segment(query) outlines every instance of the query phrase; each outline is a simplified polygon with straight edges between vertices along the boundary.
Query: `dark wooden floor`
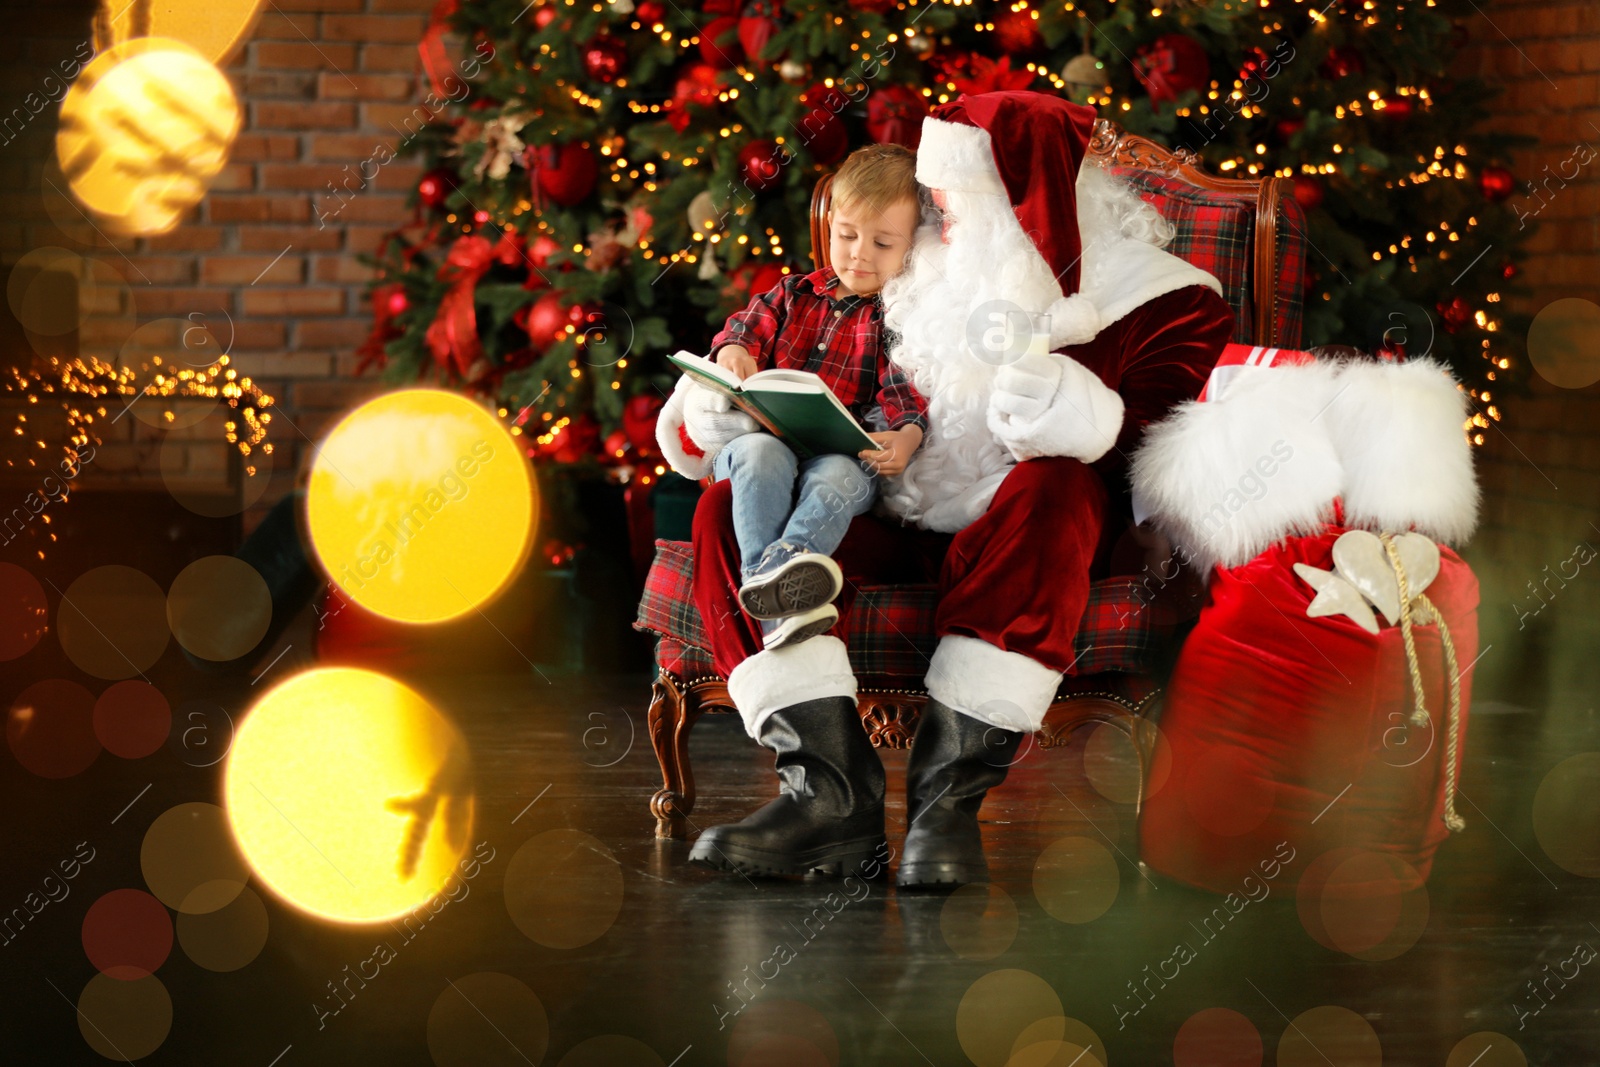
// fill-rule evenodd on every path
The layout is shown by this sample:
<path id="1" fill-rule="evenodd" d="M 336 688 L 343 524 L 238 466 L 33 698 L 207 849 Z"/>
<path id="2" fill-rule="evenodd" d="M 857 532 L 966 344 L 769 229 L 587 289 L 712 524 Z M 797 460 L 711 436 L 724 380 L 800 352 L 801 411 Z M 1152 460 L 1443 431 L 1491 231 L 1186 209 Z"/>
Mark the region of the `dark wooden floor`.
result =
<path id="1" fill-rule="evenodd" d="M 1297 1038 L 1288 1022 L 1315 1007 L 1345 1008 L 1371 1025 L 1385 1064 L 1499 1067 L 1523 1061 L 1470 1035 L 1491 1030 L 1513 1039 L 1531 1064 L 1600 1064 L 1600 966 L 1592 964 L 1536 1002 L 1527 983 L 1545 978 L 1582 943 L 1600 947 L 1600 882 L 1563 872 L 1532 834 L 1531 802 L 1545 772 L 1569 754 L 1600 749 L 1594 709 L 1568 699 L 1546 713 L 1504 705 L 1474 708 L 1462 807 L 1470 828 L 1445 844 L 1428 887 L 1429 921 L 1415 947 L 1389 962 L 1366 962 L 1320 947 L 1303 929 L 1287 890 L 1247 909 L 1134 1016 L 1125 984 L 1161 962 L 1216 900 L 1139 871 L 1132 808 L 1105 801 L 1085 779 L 1080 748 L 1032 753 L 984 807 L 986 839 L 999 890 L 984 913 L 933 897 L 900 895 L 881 880 L 845 895 L 837 881 L 752 882 L 687 866 L 687 843 L 654 840 L 646 801 L 660 782 L 644 729 L 647 679 L 504 676 L 432 679 L 423 687 L 467 732 L 476 762 L 478 806 L 474 837 L 495 851 L 466 897 L 445 908 L 333 1016 L 326 984 L 372 954 L 377 933 L 310 920 L 269 898 L 268 946 L 252 964 L 226 975 L 202 971 L 175 948 L 158 973 L 173 1001 L 172 1031 L 147 1063 L 296 1067 L 313 1064 L 429 1064 L 428 1015 L 452 984 L 478 972 L 501 972 L 525 983 L 548 1013 L 548 1048 L 541 1057 L 527 1010 L 484 993 L 504 1042 L 468 1052 L 465 1018 L 438 1062 L 576 1064 L 1006 1064 L 1007 1012 L 1027 1014 L 1056 997 L 1073 1035 L 1099 1042 L 1080 1062 L 1128 1067 L 1172 1063 L 1178 1028 L 1204 1009 L 1229 1008 L 1247 1019 L 1263 1043 L 1261 1058 L 1181 1058 L 1178 1063 L 1378 1064 L 1370 1048 L 1342 1047 L 1325 1025 L 1337 1012 L 1307 1017 Z M 102 758 L 73 780 L 45 782 L 10 764 L 4 775 L 4 908 L 11 908 L 81 839 L 98 851 L 65 900 L 47 907 L 1 951 L 0 1063 L 104 1063 L 80 1036 L 74 1002 L 94 973 L 79 938 L 87 905 L 109 889 L 143 886 L 137 854 L 146 827 L 174 803 L 219 800 L 218 768 L 192 768 L 167 749 L 138 762 Z M 556 934 L 606 931 L 580 948 L 551 948 L 525 937 L 508 913 L 505 882 L 520 846 L 552 828 L 592 834 L 621 864 L 622 906 L 609 922 L 605 868 L 523 889 Z M 702 792 L 693 820 L 700 828 L 738 816 L 773 791 L 769 759 L 729 717 L 703 720 L 691 744 Z M 1067 836 L 1093 838 L 1116 855 L 1115 902 L 1093 922 L 1064 923 L 1047 913 L 1034 893 L 1033 866 L 1046 847 Z M 904 825 L 904 752 L 889 752 L 891 845 L 898 850 Z"/>

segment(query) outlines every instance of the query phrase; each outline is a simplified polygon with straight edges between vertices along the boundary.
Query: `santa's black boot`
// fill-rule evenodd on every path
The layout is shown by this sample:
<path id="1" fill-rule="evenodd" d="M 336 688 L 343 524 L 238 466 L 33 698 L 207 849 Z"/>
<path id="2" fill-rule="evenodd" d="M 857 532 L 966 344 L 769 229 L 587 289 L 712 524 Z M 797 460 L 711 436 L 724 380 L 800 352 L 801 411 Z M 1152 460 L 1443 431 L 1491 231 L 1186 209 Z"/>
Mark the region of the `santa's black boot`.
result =
<path id="1" fill-rule="evenodd" d="M 900 888 L 947 888 L 989 880 L 977 815 L 987 791 L 1003 781 L 1023 739 L 1023 733 L 991 726 L 930 698 L 916 728 L 907 770 L 908 830 L 896 882 Z"/>
<path id="2" fill-rule="evenodd" d="M 885 777 L 881 761 L 864 731 L 854 697 L 836 696 L 810 700 L 771 712 L 759 728 L 758 742 L 776 753 L 776 769 L 780 779 L 780 796 L 738 823 L 712 827 L 701 834 L 690 852 L 691 862 L 752 875 L 803 875 L 816 868 L 830 874 L 870 877 L 881 871 L 888 858 L 884 816 Z"/>

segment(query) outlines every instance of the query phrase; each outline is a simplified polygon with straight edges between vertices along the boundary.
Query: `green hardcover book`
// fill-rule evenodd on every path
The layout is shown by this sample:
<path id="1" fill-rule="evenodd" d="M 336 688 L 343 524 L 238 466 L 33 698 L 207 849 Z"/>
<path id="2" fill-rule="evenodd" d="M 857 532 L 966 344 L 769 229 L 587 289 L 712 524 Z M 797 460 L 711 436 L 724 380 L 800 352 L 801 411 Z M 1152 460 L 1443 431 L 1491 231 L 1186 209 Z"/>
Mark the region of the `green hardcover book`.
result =
<path id="1" fill-rule="evenodd" d="M 832 453 L 855 456 L 864 449 L 876 450 L 878 446 L 819 376 L 811 372 L 778 368 L 761 371 L 740 382 L 732 372 L 701 356 L 684 350 L 668 356 L 669 360 L 700 383 L 724 395 L 782 440 L 803 458 Z"/>

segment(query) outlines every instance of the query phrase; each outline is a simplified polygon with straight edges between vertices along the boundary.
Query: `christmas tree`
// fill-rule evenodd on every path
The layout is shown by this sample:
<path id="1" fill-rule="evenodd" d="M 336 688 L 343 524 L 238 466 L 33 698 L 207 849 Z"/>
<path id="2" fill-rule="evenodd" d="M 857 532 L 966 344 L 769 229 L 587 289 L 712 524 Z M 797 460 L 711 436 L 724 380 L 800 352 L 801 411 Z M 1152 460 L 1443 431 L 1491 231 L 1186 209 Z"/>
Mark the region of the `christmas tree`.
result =
<path id="1" fill-rule="evenodd" d="M 430 166 L 417 191 L 417 219 L 386 244 L 373 292 L 374 329 L 363 355 L 395 381 L 428 380 L 493 396 L 533 456 L 557 463 L 607 463 L 646 482 L 657 472 L 652 421 L 671 382 L 665 352 L 702 349 L 727 316 L 791 271 L 811 271 L 808 211 L 814 182 L 857 145 L 893 141 L 915 147 L 927 109 L 961 94 L 1019 88 L 1070 95 L 1130 131 L 1196 154 L 1214 174 L 1288 177 L 1308 219 L 1306 346 L 1330 344 L 1427 354 L 1450 363 L 1474 397 L 1474 440 L 1500 413 L 1498 393 L 1517 381 L 1524 327 L 1500 312 L 1525 233 L 1506 202 L 1516 183 L 1503 165 L 1508 139 L 1474 131 L 1494 90 L 1446 72 L 1476 5 L 1470 1 L 1278 0 L 1095 0 L 1054 4 L 872 0 L 704 0 L 694 7 L 651 0 L 446 0 L 422 46 L 437 114 L 410 132 L 402 151 L 422 152 Z M 463 42 L 454 60 L 442 43 L 446 34 Z"/>

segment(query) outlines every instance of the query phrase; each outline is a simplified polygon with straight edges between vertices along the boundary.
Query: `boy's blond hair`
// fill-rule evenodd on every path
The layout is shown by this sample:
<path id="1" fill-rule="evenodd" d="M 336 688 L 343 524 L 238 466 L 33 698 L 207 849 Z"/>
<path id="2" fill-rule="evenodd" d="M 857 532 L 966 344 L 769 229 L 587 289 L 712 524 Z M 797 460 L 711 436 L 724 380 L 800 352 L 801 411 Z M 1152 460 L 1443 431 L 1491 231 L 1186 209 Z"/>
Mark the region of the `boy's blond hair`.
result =
<path id="1" fill-rule="evenodd" d="M 849 209 L 864 206 L 881 215 L 896 204 L 908 200 L 921 205 L 919 186 L 915 177 L 916 157 L 914 152 L 902 145 L 888 143 L 866 146 L 850 154 L 834 177 L 830 192 L 830 209 Z"/>

